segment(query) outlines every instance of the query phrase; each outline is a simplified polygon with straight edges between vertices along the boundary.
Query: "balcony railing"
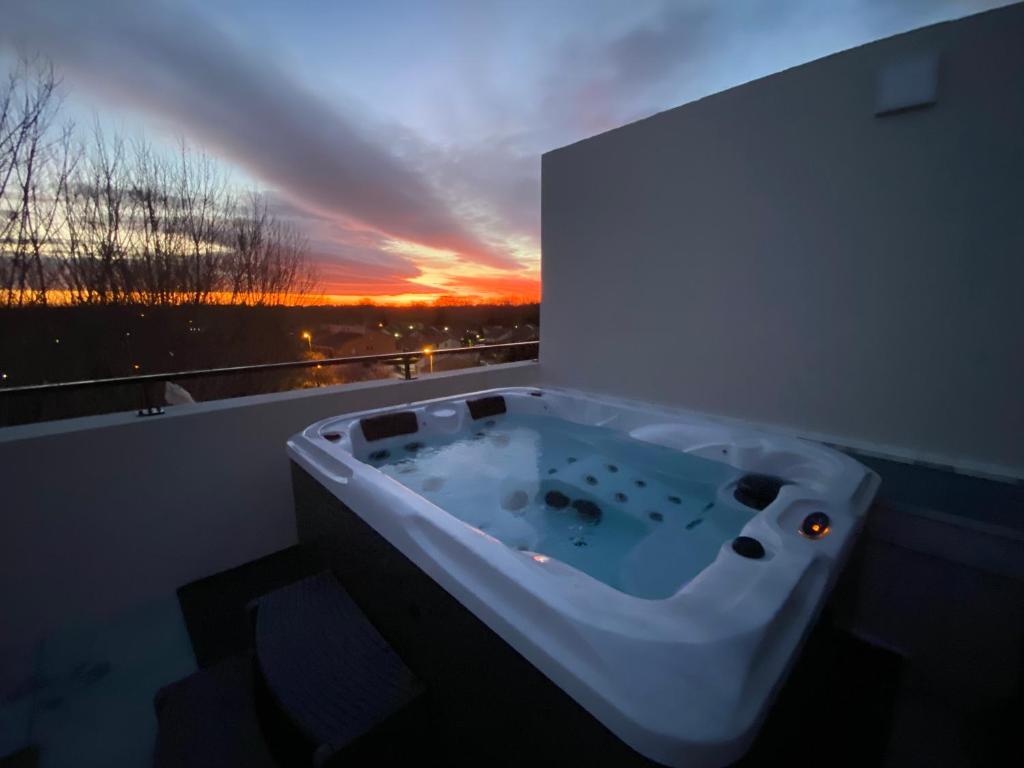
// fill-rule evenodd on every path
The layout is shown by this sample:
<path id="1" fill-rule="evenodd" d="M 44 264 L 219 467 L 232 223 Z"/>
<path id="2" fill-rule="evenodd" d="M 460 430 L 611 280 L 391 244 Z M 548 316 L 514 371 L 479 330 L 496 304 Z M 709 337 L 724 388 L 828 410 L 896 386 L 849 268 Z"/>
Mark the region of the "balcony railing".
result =
<path id="1" fill-rule="evenodd" d="M 512 352 L 529 349 L 539 350 L 539 340 L 481 345 L 448 349 L 421 350 L 391 353 L 233 366 L 220 368 L 141 374 L 127 376 L 5 387 L 0 387 L 0 401 L 6 405 L 19 396 L 44 395 L 110 387 L 137 386 L 139 395 L 138 416 L 149 416 L 163 414 L 163 408 L 154 395 L 156 388 L 168 382 L 173 382 L 289 370 L 313 369 L 358 364 L 373 364 L 394 365 L 400 369 L 405 380 L 412 379 L 414 369 L 420 360 L 425 358 L 497 352 L 503 350 Z M 535 355 L 521 359 L 537 359 Z"/>

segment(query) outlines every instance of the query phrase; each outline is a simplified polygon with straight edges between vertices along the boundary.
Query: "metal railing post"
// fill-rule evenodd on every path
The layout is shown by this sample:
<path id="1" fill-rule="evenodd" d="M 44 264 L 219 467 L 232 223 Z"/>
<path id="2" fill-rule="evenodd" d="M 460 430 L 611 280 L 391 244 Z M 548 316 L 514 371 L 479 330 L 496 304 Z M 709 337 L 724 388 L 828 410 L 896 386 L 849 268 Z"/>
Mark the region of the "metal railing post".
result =
<path id="1" fill-rule="evenodd" d="M 161 405 L 154 405 L 151 397 L 150 382 L 140 382 L 140 407 L 137 413 L 138 417 L 161 415 L 165 412 Z"/>

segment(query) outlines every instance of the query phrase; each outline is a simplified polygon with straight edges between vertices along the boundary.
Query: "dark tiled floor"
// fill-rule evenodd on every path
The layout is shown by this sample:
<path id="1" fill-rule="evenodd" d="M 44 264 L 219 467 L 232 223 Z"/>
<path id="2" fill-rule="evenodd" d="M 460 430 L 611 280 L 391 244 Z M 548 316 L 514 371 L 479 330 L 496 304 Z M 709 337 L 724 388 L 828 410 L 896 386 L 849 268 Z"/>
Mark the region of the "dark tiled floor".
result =
<path id="1" fill-rule="evenodd" d="M 37 746 L 29 746 L 5 757 L 0 757 L 0 768 L 34 768 L 39 765 L 39 752 Z"/>
<path id="2" fill-rule="evenodd" d="M 937 690 L 930 679 L 909 668 L 900 690 L 892 721 L 891 735 L 882 765 L 888 768 L 935 768 L 1007 766 L 1024 764 L 1024 755 L 1016 744 L 1015 730 L 1020 726 L 1022 712 L 1012 702 L 980 704 L 977 699 L 969 697 L 951 697 L 948 691 Z"/>
<path id="3" fill-rule="evenodd" d="M 902 657 L 870 645 L 834 628 L 827 613 L 809 638 L 801 656 L 751 752 L 740 764 L 745 768 L 785 763 L 791 766 L 821 765 L 822 754 L 829 754 L 829 766 L 880 765 L 884 762 L 903 672 Z M 260 595 L 318 570 L 318 561 L 296 547 L 179 589 L 181 603 L 200 664 L 206 666 L 248 651 L 251 633 L 245 605 Z M 454 753 L 450 744 L 443 749 L 449 757 Z M 429 765 L 430 755 L 422 755 Z"/>
<path id="4" fill-rule="evenodd" d="M 239 765 L 248 768 L 275 768 L 276 764 L 263 736 L 258 719 L 254 667 L 252 657 L 239 655 L 204 669 L 162 690 L 157 698 L 156 706 L 159 728 L 153 768 L 232 768 Z"/>
<path id="5" fill-rule="evenodd" d="M 904 659 L 897 654 L 871 645 L 835 628 L 827 612 L 812 633 L 750 752 L 738 765 L 743 767 L 784 765 L 793 766 L 874 766 L 883 764 L 904 668 Z"/>
<path id="6" fill-rule="evenodd" d="M 251 650 L 252 633 L 247 610 L 248 604 L 262 595 L 316 573 L 322 570 L 317 559 L 306 549 L 296 546 L 272 554 L 260 559 L 188 584 L 178 589 L 178 597 L 199 666 L 205 668 Z"/>
<path id="7" fill-rule="evenodd" d="M 738 766 L 893 766 L 995 766 L 1024 764 L 1024 760 L 1007 759 L 1016 747 L 1015 732 L 1023 720 L 1019 699 L 980 697 L 949 683 L 948 675 L 937 674 L 933 658 L 910 659 L 868 643 L 836 627 L 828 609 L 812 632 L 752 749 Z M 299 548 L 292 548 L 179 589 L 180 603 L 202 667 L 247 653 L 251 646 L 251 629 L 245 607 L 258 596 L 321 570 L 321 561 Z M 459 752 L 450 745 L 444 745 L 445 763 Z M 420 764 L 434 764 L 431 755 L 422 754 Z M 840 588 L 835 599 L 845 599 Z"/>

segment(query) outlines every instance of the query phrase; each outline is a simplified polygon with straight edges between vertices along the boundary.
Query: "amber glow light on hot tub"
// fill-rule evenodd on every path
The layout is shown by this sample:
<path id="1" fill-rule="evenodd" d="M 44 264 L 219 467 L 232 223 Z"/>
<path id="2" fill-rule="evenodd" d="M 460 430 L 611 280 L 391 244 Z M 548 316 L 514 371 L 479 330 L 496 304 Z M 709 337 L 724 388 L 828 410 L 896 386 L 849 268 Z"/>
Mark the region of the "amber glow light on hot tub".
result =
<path id="1" fill-rule="evenodd" d="M 814 512 L 807 516 L 803 521 L 800 527 L 800 533 L 807 538 L 815 539 L 819 539 L 827 535 L 830 531 L 830 518 L 825 513 L 819 512 Z"/>

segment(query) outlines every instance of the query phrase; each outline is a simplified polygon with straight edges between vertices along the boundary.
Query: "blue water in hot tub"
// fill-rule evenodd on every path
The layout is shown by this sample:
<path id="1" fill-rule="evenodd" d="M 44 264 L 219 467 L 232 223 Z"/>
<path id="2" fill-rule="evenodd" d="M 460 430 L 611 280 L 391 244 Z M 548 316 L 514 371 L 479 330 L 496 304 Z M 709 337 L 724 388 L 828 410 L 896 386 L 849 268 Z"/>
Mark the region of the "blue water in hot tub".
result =
<path id="1" fill-rule="evenodd" d="M 545 416 L 503 415 L 474 422 L 466 432 L 436 440 L 410 434 L 376 443 L 360 458 L 456 517 L 516 549 L 554 557 L 619 590 L 642 598 L 661 599 L 673 594 L 714 560 L 723 542 L 736 536 L 754 512 L 717 491 L 743 474 L 731 466 L 630 438 L 621 432 Z"/>

